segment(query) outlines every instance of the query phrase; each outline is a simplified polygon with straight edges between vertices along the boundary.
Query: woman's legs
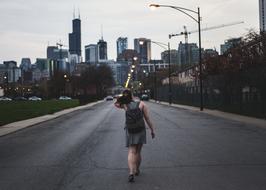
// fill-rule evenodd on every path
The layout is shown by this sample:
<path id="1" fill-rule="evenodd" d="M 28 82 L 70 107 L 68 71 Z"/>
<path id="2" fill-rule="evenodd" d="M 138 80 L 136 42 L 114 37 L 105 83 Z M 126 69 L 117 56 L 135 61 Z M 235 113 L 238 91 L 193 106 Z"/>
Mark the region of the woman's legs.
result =
<path id="1" fill-rule="evenodd" d="M 130 175 L 135 174 L 137 167 L 137 145 L 131 145 L 130 147 L 129 145 L 128 152 L 128 161 L 129 173 Z"/>
<path id="2" fill-rule="evenodd" d="M 139 173 L 139 169 L 141 164 L 142 159 L 141 154 L 142 144 L 138 144 L 137 147 L 137 153 L 136 158 L 137 156 L 136 169 L 136 173 Z"/>
<path id="3" fill-rule="evenodd" d="M 128 161 L 129 173 L 131 174 L 135 174 L 139 168 L 141 163 L 141 152 L 142 144 L 137 144 L 139 145 L 132 145 L 128 147 Z"/>
<path id="4" fill-rule="evenodd" d="M 139 145 L 133 145 L 129 146 L 128 151 L 128 159 L 129 175 L 134 174 L 139 172 L 139 168 L 141 164 L 141 154 L 142 144 L 137 144 Z"/>

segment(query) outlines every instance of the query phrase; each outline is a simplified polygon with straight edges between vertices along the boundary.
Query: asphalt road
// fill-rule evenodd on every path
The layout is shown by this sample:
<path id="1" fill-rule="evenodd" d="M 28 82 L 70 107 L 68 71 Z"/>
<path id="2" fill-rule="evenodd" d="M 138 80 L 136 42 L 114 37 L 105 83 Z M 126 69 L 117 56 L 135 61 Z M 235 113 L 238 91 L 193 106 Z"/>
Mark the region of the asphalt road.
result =
<path id="1" fill-rule="evenodd" d="M 14 133 L 0 138 L 0 190 L 125 190 L 130 189 L 149 190 L 266 190 L 266 129 L 248 125 L 238 122 L 215 117 L 202 113 L 164 106 L 151 103 L 147 103 L 150 109 L 151 117 L 156 127 L 156 137 L 153 141 L 148 133 L 148 144 L 143 147 L 143 161 L 140 175 L 133 184 L 128 184 L 127 155 L 123 126 L 124 120 L 124 113 L 113 106 L 112 102 L 104 102 L 87 109 L 74 112 L 61 117 Z"/>

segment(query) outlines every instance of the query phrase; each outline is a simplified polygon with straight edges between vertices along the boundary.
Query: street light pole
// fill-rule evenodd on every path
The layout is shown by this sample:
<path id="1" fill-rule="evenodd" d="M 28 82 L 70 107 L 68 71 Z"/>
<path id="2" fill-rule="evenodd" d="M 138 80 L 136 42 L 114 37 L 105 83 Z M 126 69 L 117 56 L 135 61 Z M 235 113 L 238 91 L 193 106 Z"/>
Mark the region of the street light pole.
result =
<path id="1" fill-rule="evenodd" d="M 168 75 L 169 81 L 168 85 L 169 91 L 168 90 L 169 95 L 168 96 L 169 100 L 169 104 L 172 104 L 172 94 L 171 79 L 171 60 L 170 56 L 171 58 L 170 53 L 171 53 L 170 50 L 170 42 L 168 42 Z"/>
<path id="2" fill-rule="evenodd" d="M 66 97 L 66 88 L 67 76 L 68 75 L 64 74 L 64 94 Z"/>
<path id="3" fill-rule="evenodd" d="M 156 69 L 156 63 L 154 60 L 154 99 L 156 103 L 157 101 L 157 82 Z"/>
<path id="4" fill-rule="evenodd" d="M 9 83 L 8 72 L 5 72 L 4 80 L 6 88 L 6 91 L 4 92 L 6 97 L 7 93 L 8 95 L 9 88 L 8 90 L 9 86 Z"/>
<path id="5" fill-rule="evenodd" d="M 200 86 L 200 110 L 203 111 L 203 95 L 202 72 L 202 62 L 201 45 L 201 23 L 200 10 L 199 6 L 197 11 L 196 11 L 182 7 L 180 7 L 168 5 L 150 4 L 149 6 L 152 8 L 166 7 L 174 9 L 179 11 L 188 16 L 196 22 L 197 22 L 198 26 L 199 34 L 199 64 L 200 72 L 199 76 Z M 196 18 L 188 13 L 189 12 L 196 14 L 197 14 L 198 18 Z M 170 80 L 170 78 L 168 79 Z M 170 81 L 168 82 L 170 83 Z"/>
<path id="6" fill-rule="evenodd" d="M 200 85 L 200 111 L 203 111 L 203 91 L 202 76 L 202 61 L 201 46 L 201 26 L 200 19 L 201 21 L 200 14 L 200 9 L 198 6 L 198 23 L 199 39 L 199 61 L 200 73 L 199 77 Z"/>

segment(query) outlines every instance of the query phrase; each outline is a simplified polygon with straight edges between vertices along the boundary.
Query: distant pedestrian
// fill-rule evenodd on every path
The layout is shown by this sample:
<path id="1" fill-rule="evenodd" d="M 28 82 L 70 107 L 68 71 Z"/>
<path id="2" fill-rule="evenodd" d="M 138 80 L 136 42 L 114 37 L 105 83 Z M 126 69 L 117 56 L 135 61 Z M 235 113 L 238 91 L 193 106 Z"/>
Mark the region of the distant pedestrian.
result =
<path id="1" fill-rule="evenodd" d="M 115 101 L 115 106 L 119 108 L 124 109 L 126 113 L 126 122 L 125 126 L 126 140 L 126 147 L 128 147 L 128 161 L 129 173 L 128 182 L 134 182 L 134 176 L 138 176 L 140 174 L 141 156 L 141 151 L 143 144 L 146 144 L 146 131 L 144 118 L 150 129 L 152 139 L 155 138 L 154 127 L 150 119 L 147 106 L 143 101 L 135 101 L 130 90 L 125 90 L 122 97 L 118 98 L 116 102 Z"/>

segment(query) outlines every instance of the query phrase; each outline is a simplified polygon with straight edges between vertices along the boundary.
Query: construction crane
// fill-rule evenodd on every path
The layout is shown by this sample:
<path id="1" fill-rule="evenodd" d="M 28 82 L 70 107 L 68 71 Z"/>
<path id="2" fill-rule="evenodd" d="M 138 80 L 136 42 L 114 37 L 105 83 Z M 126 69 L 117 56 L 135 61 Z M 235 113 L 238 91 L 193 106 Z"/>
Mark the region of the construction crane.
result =
<path id="1" fill-rule="evenodd" d="M 188 27 L 184 26 L 184 32 L 183 32 L 176 34 L 171 34 L 169 35 L 169 39 L 170 39 L 175 36 L 179 36 L 184 35 L 185 37 L 185 64 L 189 64 L 191 62 L 189 54 L 189 50 L 188 37 L 189 34 L 196 33 L 198 32 L 198 30 L 194 30 L 189 32 L 188 33 L 187 28 Z M 217 25 L 217 26 L 208 27 L 201 29 L 201 31 L 205 31 L 210 30 L 217 29 L 221 28 L 235 25 L 245 23 L 242 21 L 238 22 L 234 22 L 226 24 Z"/>
<path id="2" fill-rule="evenodd" d="M 201 29 L 201 31 L 205 31 L 217 29 L 221 28 L 235 25 L 241 24 L 245 23 L 242 21 L 238 21 L 240 22 L 234 22 L 226 24 L 217 25 L 217 26 L 208 27 Z M 169 39 L 170 39 L 175 36 L 179 36 L 184 35 L 185 37 L 185 43 L 188 43 L 188 35 L 193 33 L 197 33 L 198 31 L 199 30 L 195 30 L 188 32 L 186 26 L 184 26 L 184 32 L 183 32 L 176 34 L 171 34 L 169 35 Z"/>
<path id="3" fill-rule="evenodd" d="M 62 47 L 65 46 L 66 48 L 66 46 L 62 44 L 61 39 L 60 42 L 57 42 L 56 45 L 60 47 L 59 50 L 59 57 L 61 61 L 62 58 Z"/>
<path id="4" fill-rule="evenodd" d="M 60 47 L 60 50 L 64 45 L 64 47 L 68 47 L 66 45 L 62 44 L 61 39 L 60 41 L 55 44 Z"/>

